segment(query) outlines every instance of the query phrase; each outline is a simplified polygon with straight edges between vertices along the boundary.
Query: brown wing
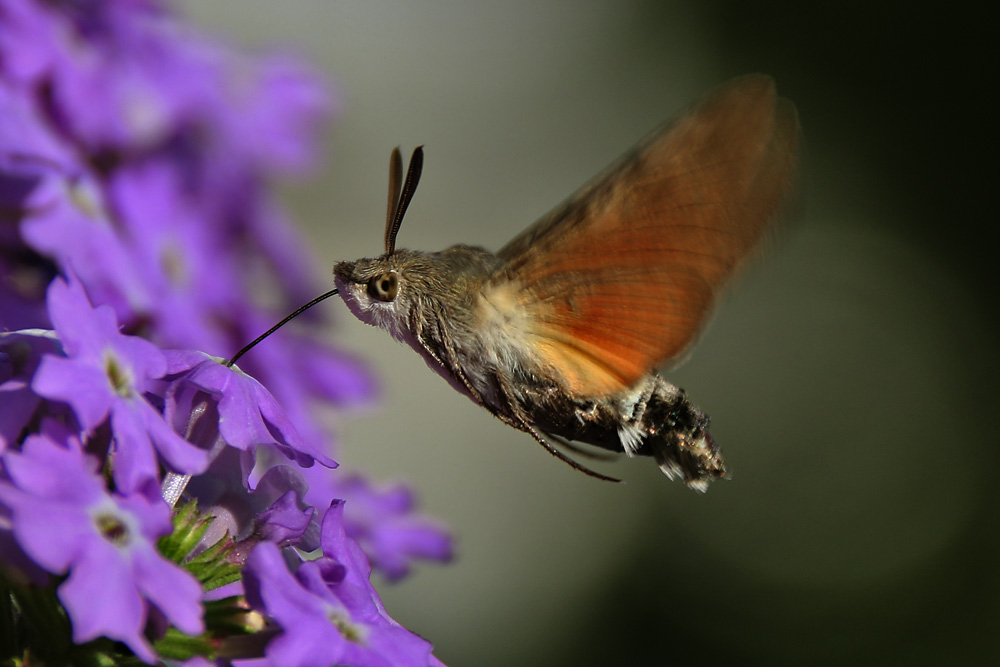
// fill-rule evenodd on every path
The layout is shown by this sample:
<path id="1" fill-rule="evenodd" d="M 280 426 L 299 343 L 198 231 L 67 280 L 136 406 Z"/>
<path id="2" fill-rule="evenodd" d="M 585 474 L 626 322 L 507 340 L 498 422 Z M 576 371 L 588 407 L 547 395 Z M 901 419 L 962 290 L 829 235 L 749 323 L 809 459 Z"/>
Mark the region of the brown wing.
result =
<path id="1" fill-rule="evenodd" d="M 796 164 L 799 127 L 794 105 L 777 95 L 771 77 L 751 74 L 724 84 L 687 112 L 638 145 L 595 180 L 505 246 L 498 255 L 507 262 L 489 283 L 493 290 L 503 292 L 520 313 L 528 343 L 544 365 L 561 376 L 568 389 L 581 396 L 600 396 L 627 388 L 659 363 L 680 357 L 697 336 L 721 286 L 760 239 L 788 192 Z"/>

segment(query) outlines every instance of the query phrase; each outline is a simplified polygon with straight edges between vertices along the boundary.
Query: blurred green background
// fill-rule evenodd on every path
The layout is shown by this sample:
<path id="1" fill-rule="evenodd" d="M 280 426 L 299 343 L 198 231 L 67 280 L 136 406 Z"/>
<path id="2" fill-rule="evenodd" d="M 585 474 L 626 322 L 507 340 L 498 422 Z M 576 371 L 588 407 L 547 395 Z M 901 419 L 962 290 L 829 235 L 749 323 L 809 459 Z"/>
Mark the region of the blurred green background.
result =
<path id="1" fill-rule="evenodd" d="M 922 15 L 913 3 L 529 1 L 484 2 L 189 0 L 181 6 L 196 22 L 249 48 L 289 47 L 315 62 L 337 88 L 341 112 L 325 143 L 322 174 L 286 189 L 289 206 L 316 249 L 317 285 L 328 284 L 332 262 L 381 253 L 388 151 L 426 145 L 424 179 L 399 238 L 400 246 L 434 250 L 462 241 L 496 248 L 561 200 L 658 123 L 732 75 L 764 70 L 799 107 L 805 138 L 803 213 L 729 293 L 691 360 L 670 376 L 709 414 L 734 476 L 701 495 L 667 482 L 649 460 L 619 462 L 601 469 L 627 479 L 625 486 L 602 483 L 575 473 L 447 387 L 411 352 L 352 319 L 337 302 L 332 337 L 377 367 L 385 389 L 380 403 L 367 414 L 338 416 L 342 463 L 385 479 L 407 479 L 419 490 L 424 507 L 455 529 L 459 558 L 449 567 L 426 566 L 400 585 L 379 584 L 390 614 L 435 643 L 438 656 L 450 665 L 763 664 L 987 664 L 994 658 L 1000 607 L 997 524 L 996 294 L 991 289 L 996 244 L 994 119 L 981 66 L 988 23 L 956 8 Z"/>

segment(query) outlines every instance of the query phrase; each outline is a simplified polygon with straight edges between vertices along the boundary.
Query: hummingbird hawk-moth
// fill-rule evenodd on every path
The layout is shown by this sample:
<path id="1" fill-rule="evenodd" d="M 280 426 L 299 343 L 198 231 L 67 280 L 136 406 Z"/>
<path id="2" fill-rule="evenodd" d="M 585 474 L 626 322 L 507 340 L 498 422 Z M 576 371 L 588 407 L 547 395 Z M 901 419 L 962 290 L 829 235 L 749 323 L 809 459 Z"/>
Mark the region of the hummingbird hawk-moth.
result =
<path id="1" fill-rule="evenodd" d="M 556 457 L 598 478 L 613 479 L 587 469 L 555 447 L 554 442 L 575 450 L 574 441 L 633 456 L 652 456 L 668 478 L 681 478 L 692 488 L 705 490 L 709 481 L 727 475 L 722 454 L 709 432 L 709 418 L 655 371 L 656 366 L 682 359 L 704 325 L 721 288 L 765 234 L 788 195 L 796 166 L 799 126 L 794 104 L 777 96 L 770 76 L 750 75 L 728 82 L 638 144 L 590 183 L 494 253 L 480 247 L 456 245 L 436 253 L 395 248 L 396 236 L 422 170 L 422 148 L 415 149 L 404 184 L 399 149 L 392 153 L 384 252 L 380 257 L 339 262 L 334 268 L 336 286 L 351 312 L 362 321 L 384 329 L 419 353 L 430 367 L 458 390 L 503 422 L 530 435 Z"/>

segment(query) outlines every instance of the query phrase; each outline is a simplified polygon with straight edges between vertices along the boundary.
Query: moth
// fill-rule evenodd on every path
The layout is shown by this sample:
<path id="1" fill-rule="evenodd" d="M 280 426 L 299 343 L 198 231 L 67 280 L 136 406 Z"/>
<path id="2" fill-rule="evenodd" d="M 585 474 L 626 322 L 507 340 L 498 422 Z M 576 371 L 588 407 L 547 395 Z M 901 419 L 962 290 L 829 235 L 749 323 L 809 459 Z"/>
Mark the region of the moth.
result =
<path id="1" fill-rule="evenodd" d="M 415 350 L 436 373 L 502 422 L 531 436 L 553 455 L 594 477 L 613 480 L 578 463 L 556 446 L 583 453 L 574 443 L 584 443 L 613 452 L 652 457 L 666 475 L 702 492 L 710 481 L 727 475 L 722 453 L 709 432 L 709 418 L 654 369 L 683 359 L 702 329 L 721 290 L 773 224 L 791 188 L 796 167 L 799 125 L 794 104 L 776 95 L 773 79 L 756 73 L 729 81 L 631 149 L 599 176 L 494 253 L 480 247 L 459 244 L 435 253 L 396 248 L 396 237 L 422 171 L 423 148 L 414 150 L 404 184 L 399 149 L 393 151 L 383 255 L 337 263 L 333 269 L 336 287 L 350 311 L 363 322 L 383 329 Z"/>

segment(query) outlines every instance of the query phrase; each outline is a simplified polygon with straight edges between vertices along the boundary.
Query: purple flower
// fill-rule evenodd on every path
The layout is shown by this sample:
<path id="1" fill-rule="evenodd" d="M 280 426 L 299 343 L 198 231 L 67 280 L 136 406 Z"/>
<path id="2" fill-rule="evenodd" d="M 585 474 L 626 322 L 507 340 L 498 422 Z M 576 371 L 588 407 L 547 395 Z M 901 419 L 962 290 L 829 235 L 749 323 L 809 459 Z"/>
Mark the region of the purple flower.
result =
<path id="1" fill-rule="evenodd" d="M 232 447 L 252 452 L 259 446 L 274 446 L 285 456 L 302 466 L 311 466 L 315 460 L 328 467 L 336 467 L 337 463 L 311 442 L 302 439 L 294 425 L 274 398 L 261 384 L 235 367 L 229 369 L 219 360 L 200 352 L 171 350 L 166 352 L 172 383 L 167 393 L 167 416 L 189 414 L 199 391 L 212 396 L 218 403 L 218 431 L 223 440 Z"/>
<path id="2" fill-rule="evenodd" d="M 445 562 L 453 557 L 453 546 L 451 537 L 445 528 L 436 522 L 416 512 L 412 491 L 403 484 L 398 484 L 381 489 L 376 488 L 361 476 L 335 477 L 318 470 L 309 470 L 302 473 L 309 484 L 309 490 L 305 497 L 305 501 L 320 508 L 334 498 L 345 499 L 344 528 L 348 536 L 360 545 L 371 560 L 373 565 L 390 580 L 399 580 L 409 573 L 414 559 L 424 559 Z"/>
<path id="3" fill-rule="evenodd" d="M 28 212 L 21 224 L 21 235 L 30 248 L 65 269 L 72 268 L 98 304 L 112 306 L 120 322 L 132 320 L 146 299 L 141 280 L 142 270 L 116 230 L 108 214 L 103 185 L 89 171 L 51 167 L 31 197 Z"/>
<path id="4" fill-rule="evenodd" d="M 148 327 L 156 331 L 158 343 L 166 347 L 195 348 L 221 354 L 227 352 L 232 345 L 226 333 L 217 323 L 245 299 L 236 253 L 230 251 L 232 240 L 207 217 L 207 213 L 184 187 L 176 165 L 160 160 L 126 166 L 116 172 L 109 185 L 110 197 L 120 222 L 122 243 L 126 253 L 144 269 L 133 282 L 136 293 L 132 305 L 134 315 L 149 320 Z"/>
<path id="5" fill-rule="evenodd" d="M 44 120 L 40 104 L 27 91 L 0 79 L 0 169 L 0 286 L 0 329 L 18 329 L 34 327 L 50 327 L 42 306 L 46 286 L 54 274 L 53 266 L 25 243 L 22 237 L 24 221 L 37 218 L 82 219 L 87 217 L 79 211 L 87 198 L 81 195 L 74 204 L 68 173 L 79 175 L 84 172 Z M 87 190 L 85 186 L 75 192 L 82 194 Z"/>
<path id="6" fill-rule="evenodd" d="M 249 602 L 274 619 L 282 629 L 282 633 L 266 645 L 265 654 L 272 664 L 287 667 L 324 667 L 333 663 L 362 667 L 400 667 L 439 664 L 432 656 L 430 644 L 402 627 L 387 615 L 377 594 L 369 582 L 370 568 L 362 551 L 342 530 L 342 503 L 334 502 L 322 519 L 322 557 L 300 564 L 293 576 L 277 546 L 266 542 L 259 544 L 250 555 L 245 572 L 245 585 Z"/>
<path id="7" fill-rule="evenodd" d="M 50 90 L 53 116 L 65 132 L 94 152 L 119 148 L 145 149 L 165 140 L 203 96 L 212 94 L 200 49 L 183 48 L 193 44 L 155 3 L 138 0 L 123 2 L 28 3 L 20 1 L 10 13 L 12 27 L 5 40 L 0 41 L 0 49 L 12 56 L 12 72 L 25 80 L 43 80 Z"/>
<path id="8" fill-rule="evenodd" d="M 35 185 L 23 202 L 20 235 L 31 250 L 63 267 L 74 267 L 79 280 L 86 285 L 97 303 L 113 306 L 120 320 L 133 320 L 135 311 L 145 300 L 138 265 L 119 235 L 109 215 L 102 182 L 86 168 L 70 164 L 56 164 L 34 156 L 30 160 L 21 162 L 21 170 L 30 165 L 36 179 Z"/>
<path id="9" fill-rule="evenodd" d="M 242 472 L 237 450 L 227 447 L 213 463 L 207 474 L 193 478 L 188 488 L 201 506 L 215 518 L 200 542 L 206 547 L 228 535 L 240 541 L 239 550 L 245 556 L 257 542 L 263 539 L 310 551 L 319 548 L 319 526 L 314 518 L 315 510 L 301 501 L 307 487 L 297 468 L 280 464 L 267 470 L 249 494 L 246 485 L 246 475 Z"/>
<path id="10" fill-rule="evenodd" d="M 219 90 L 225 97 L 214 108 L 213 128 L 221 139 L 218 155 L 232 155 L 234 147 L 257 168 L 264 171 L 283 170 L 300 171 L 310 166 L 314 159 L 316 146 L 313 139 L 320 125 L 329 115 L 333 106 L 329 92 L 321 83 L 317 73 L 297 59 L 283 54 L 271 54 L 237 66 L 227 62 L 231 69 L 219 81 Z"/>
<path id="11" fill-rule="evenodd" d="M 145 339 L 119 334 L 114 313 L 107 307 L 92 308 L 79 282 L 72 276 L 69 282 L 62 279 L 54 280 L 48 291 L 49 312 L 66 354 L 65 358 L 52 355 L 44 357 L 32 383 L 33 390 L 40 396 L 69 403 L 84 430 L 92 430 L 110 416 L 112 430 L 115 437 L 113 466 L 114 478 L 121 492 L 130 493 L 158 477 L 157 452 L 178 472 L 190 474 L 201 472 L 207 465 L 207 454 L 178 436 L 144 396 L 147 386 L 166 372 L 167 366 L 163 352 Z"/>
<path id="12" fill-rule="evenodd" d="M 79 643 L 101 636 L 121 640 L 145 662 L 153 662 L 156 658 L 143 634 L 151 605 L 156 607 L 168 621 L 187 634 L 197 634 L 203 631 L 200 600 L 202 587 L 188 574 L 157 553 L 155 539 L 171 531 L 170 510 L 160 498 L 152 501 L 141 495 L 107 494 L 96 460 L 84 454 L 77 440 L 57 422 L 45 422 L 41 433 L 27 437 L 20 453 L 11 451 L 3 455 L 3 465 L 11 481 L 0 484 L 0 499 L 10 508 L 13 533 L 19 545 L 32 560 L 50 573 L 69 575 L 57 592 L 72 621 L 74 641 Z"/>

